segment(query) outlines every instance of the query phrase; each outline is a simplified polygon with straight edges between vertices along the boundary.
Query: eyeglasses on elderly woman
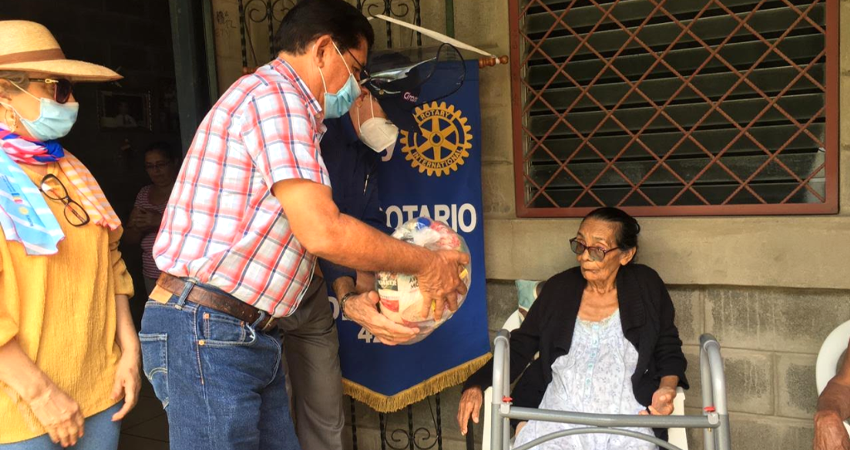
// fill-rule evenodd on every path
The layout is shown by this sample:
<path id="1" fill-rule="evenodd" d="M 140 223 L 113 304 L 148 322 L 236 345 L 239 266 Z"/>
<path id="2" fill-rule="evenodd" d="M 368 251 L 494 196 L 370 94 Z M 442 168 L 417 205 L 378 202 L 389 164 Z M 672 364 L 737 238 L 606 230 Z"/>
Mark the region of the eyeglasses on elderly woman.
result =
<path id="1" fill-rule="evenodd" d="M 589 246 L 577 240 L 579 238 L 573 238 L 569 240 L 571 249 L 576 255 L 580 255 L 587 251 L 589 256 L 592 261 L 599 262 L 603 261 L 608 253 L 619 249 L 619 247 L 615 247 L 610 249 L 606 249 L 596 246 Z"/>

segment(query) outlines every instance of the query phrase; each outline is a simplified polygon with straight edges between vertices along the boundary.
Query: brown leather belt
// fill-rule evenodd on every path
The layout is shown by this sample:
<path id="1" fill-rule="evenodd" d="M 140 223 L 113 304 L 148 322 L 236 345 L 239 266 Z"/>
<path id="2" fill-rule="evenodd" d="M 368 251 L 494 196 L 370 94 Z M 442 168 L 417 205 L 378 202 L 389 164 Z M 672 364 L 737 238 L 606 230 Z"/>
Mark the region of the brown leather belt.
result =
<path id="1" fill-rule="evenodd" d="M 196 284 L 192 289 L 187 297 L 187 301 L 230 315 L 249 324 L 253 324 L 263 315 L 260 310 L 229 295 L 211 290 Z M 157 281 L 158 286 L 177 296 L 181 295 L 188 281 L 163 272 Z M 272 329 L 277 325 L 278 319 L 266 314 L 266 319 L 257 324 L 257 329 L 264 332 Z"/>

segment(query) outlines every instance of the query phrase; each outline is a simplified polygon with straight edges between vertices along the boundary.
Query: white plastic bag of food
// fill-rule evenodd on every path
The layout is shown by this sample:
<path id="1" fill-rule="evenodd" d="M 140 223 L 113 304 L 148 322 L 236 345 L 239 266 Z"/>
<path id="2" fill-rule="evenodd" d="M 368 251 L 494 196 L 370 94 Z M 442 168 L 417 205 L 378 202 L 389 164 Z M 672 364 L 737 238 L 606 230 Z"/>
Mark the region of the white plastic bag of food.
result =
<path id="1" fill-rule="evenodd" d="M 419 290 L 417 277 L 412 275 L 382 272 L 376 274 L 376 288 L 380 297 L 380 312 L 394 322 L 405 325 L 419 327 L 419 335 L 404 344 L 420 342 L 437 328 L 451 318 L 452 314 L 447 304 L 440 320 L 434 320 L 434 310 L 436 303 L 432 301 L 430 314 L 427 319 L 422 318 L 423 297 Z M 433 250 L 455 250 L 470 254 L 464 239 L 447 225 L 426 217 L 421 217 L 407 221 L 396 229 L 392 236 L 406 242 Z M 468 289 L 471 282 L 471 261 L 463 269 L 460 275 Z M 465 295 L 458 298 L 459 309 L 466 297 Z"/>

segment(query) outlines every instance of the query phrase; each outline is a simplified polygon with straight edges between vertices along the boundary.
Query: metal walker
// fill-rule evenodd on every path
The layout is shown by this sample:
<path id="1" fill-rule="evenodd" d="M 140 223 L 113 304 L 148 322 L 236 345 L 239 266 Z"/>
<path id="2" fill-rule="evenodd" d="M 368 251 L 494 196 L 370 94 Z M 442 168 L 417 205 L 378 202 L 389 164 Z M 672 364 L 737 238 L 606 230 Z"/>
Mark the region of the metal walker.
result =
<path id="1" fill-rule="evenodd" d="M 652 436 L 621 429 L 616 427 L 681 428 L 704 428 L 704 450 L 731 450 L 730 427 L 726 396 L 726 387 L 719 343 L 711 334 L 703 334 L 700 339 L 700 379 L 702 390 L 703 416 L 653 416 L 592 414 L 519 407 L 512 406 L 510 396 L 510 373 L 509 330 L 500 330 L 495 339 L 493 381 L 493 392 L 491 408 L 491 448 L 495 450 L 509 450 L 510 440 L 510 419 L 535 420 L 585 425 L 585 427 L 559 431 L 541 437 L 512 450 L 528 450 L 547 441 L 567 436 L 594 433 L 602 433 L 622 435 L 644 440 L 668 450 L 681 450 L 679 447 Z"/>

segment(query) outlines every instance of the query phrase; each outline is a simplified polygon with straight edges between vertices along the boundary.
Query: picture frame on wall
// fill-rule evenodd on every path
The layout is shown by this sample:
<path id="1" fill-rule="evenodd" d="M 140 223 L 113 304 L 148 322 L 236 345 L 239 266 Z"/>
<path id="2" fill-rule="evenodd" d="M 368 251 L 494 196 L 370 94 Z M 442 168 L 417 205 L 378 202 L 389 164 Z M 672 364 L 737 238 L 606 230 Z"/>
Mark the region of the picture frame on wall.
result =
<path id="1" fill-rule="evenodd" d="M 157 87 L 154 93 L 155 98 L 153 119 L 155 123 L 155 127 L 158 132 L 167 133 L 179 134 L 180 130 L 179 123 L 179 112 L 177 102 L 176 82 L 174 78 L 161 78 L 157 80 Z"/>
<path id="2" fill-rule="evenodd" d="M 151 93 L 147 91 L 99 90 L 98 95 L 98 119 L 101 130 L 142 131 L 152 131 Z"/>

